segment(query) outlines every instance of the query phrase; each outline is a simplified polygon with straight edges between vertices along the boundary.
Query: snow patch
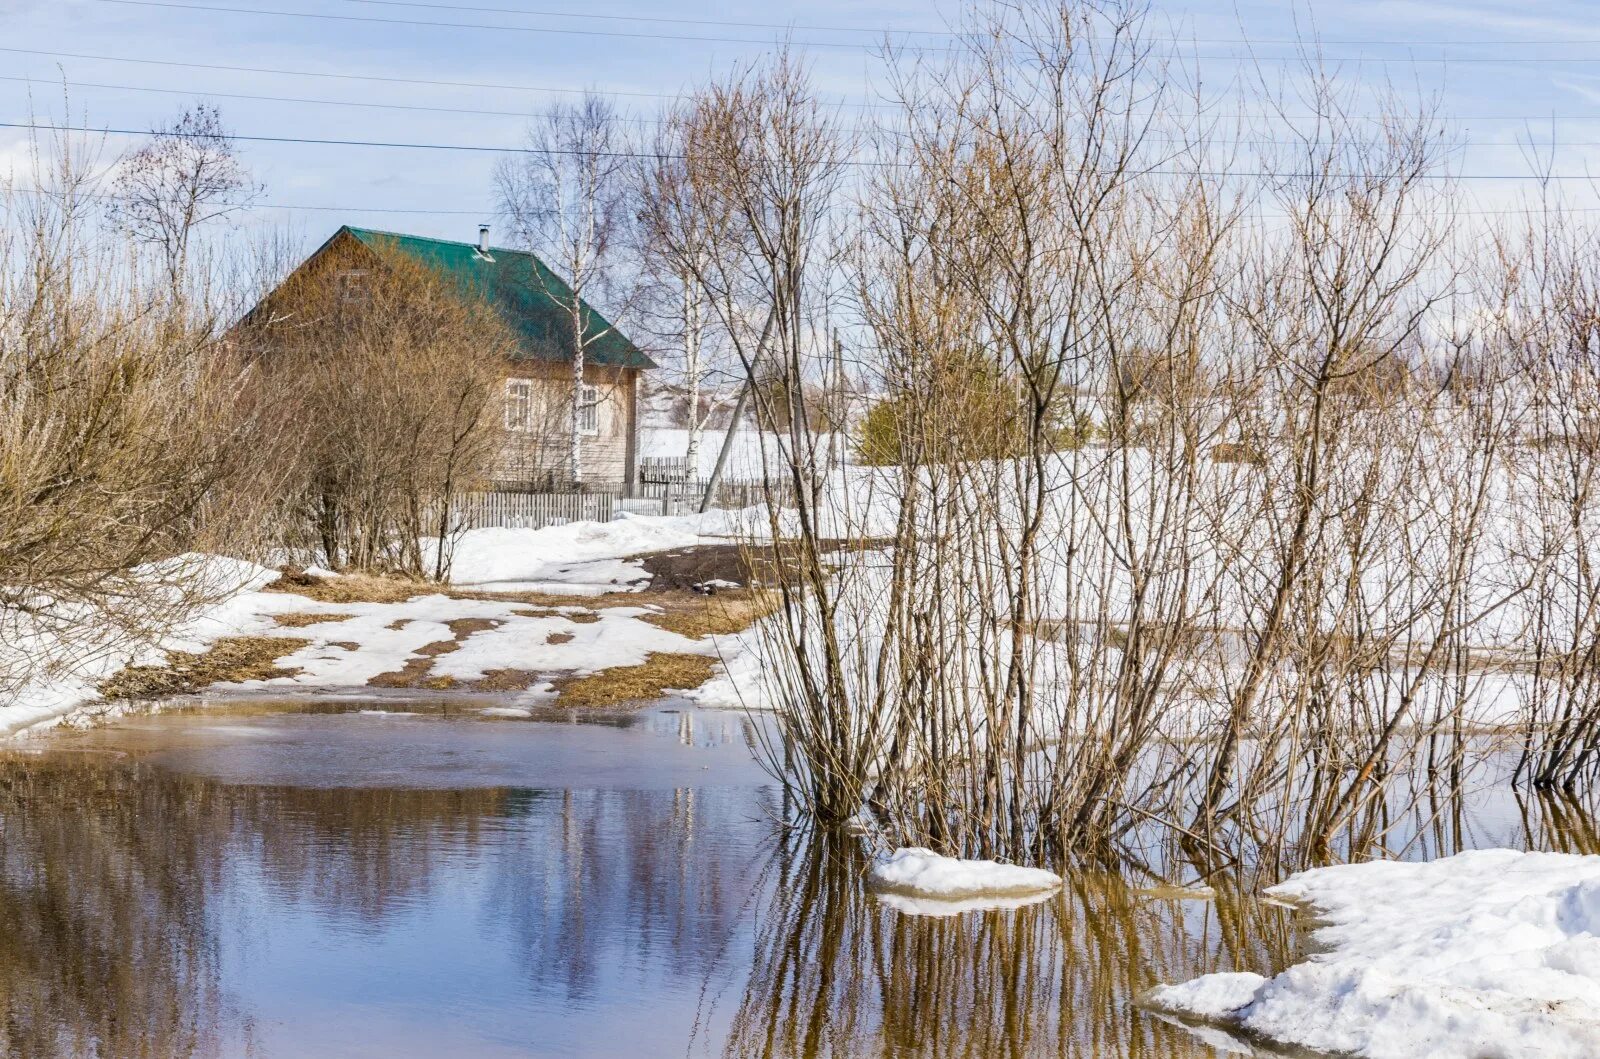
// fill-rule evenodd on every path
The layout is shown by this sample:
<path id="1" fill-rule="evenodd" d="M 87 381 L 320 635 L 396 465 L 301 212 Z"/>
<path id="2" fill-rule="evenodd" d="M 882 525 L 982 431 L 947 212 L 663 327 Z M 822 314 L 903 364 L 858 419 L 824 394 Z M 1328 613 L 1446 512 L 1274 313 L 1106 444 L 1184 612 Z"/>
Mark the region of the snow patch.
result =
<path id="1" fill-rule="evenodd" d="M 629 590 L 649 581 L 649 575 L 630 556 L 724 541 L 757 522 L 736 512 L 714 511 L 701 515 L 665 517 L 621 514 L 610 522 L 585 521 L 538 529 L 482 528 L 464 532 L 455 545 L 451 567 L 452 583 L 509 591 L 551 591 L 553 586 L 573 586 L 578 592 Z"/>
<path id="2" fill-rule="evenodd" d="M 952 900 L 958 899 L 1003 897 L 1052 892 L 1063 884 L 1060 876 L 1046 870 L 1005 864 L 990 860 L 964 860 L 943 856 L 921 847 L 906 847 L 876 859 L 868 873 L 868 883 L 879 889 L 913 897 Z"/>
<path id="3" fill-rule="evenodd" d="M 1492 1055 L 1535 1055 L 1555 1059 L 1600 1055 L 1600 857 L 1487 849 L 1424 863 L 1382 862 L 1324 868 L 1298 874 L 1266 892 L 1314 907 L 1321 925 L 1313 937 L 1325 950 L 1271 978 L 1245 972 L 1213 974 L 1152 990 L 1144 1000 L 1157 1009 L 1214 1022 L 1282 1043 L 1379 1059 L 1419 1056 L 1466 1059 Z"/>

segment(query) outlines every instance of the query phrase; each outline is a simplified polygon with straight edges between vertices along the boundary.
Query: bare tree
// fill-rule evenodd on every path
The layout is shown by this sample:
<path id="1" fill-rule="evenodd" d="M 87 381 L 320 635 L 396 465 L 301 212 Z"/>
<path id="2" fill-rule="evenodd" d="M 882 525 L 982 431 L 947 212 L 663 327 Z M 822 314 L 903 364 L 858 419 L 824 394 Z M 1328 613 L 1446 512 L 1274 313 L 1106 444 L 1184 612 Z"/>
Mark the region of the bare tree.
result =
<path id="1" fill-rule="evenodd" d="M 376 252 L 377 265 L 364 264 L 361 288 L 354 294 L 338 282 L 334 264 L 302 271 L 263 302 L 242 327 L 237 340 L 255 362 L 260 383 L 254 399 L 263 407 L 261 459 L 282 464 L 287 480 L 282 491 L 283 543 L 330 565 L 444 580 L 448 575 L 453 543 L 463 526 L 453 513 L 462 494 L 483 485 L 500 450 L 501 382 L 516 340 L 497 313 L 450 287 L 403 252 L 387 248 Z"/>
<path id="2" fill-rule="evenodd" d="M 651 317 L 660 322 L 657 330 L 671 350 L 666 363 L 680 391 L 687 434 L 685 456 L 692 477 L 696 472 L 704 429 L 721 405 L 716 399 L 716 381 L 729 382 L 743 375 L 723 355 L 715 328 L 715 313 L 701 280 L 709 270 L 711 247 L 727 220 L 707 212 L 721 204 L 692 185 L 699 170 L 688 163 L 688 129 L 693 116 L 681 109 L 668 117 L 653 153 L 638 166 L 641 256 L 647 277 Z"/>
<path id="3" fill-rule="evenodd" d="M 589 350 L 615 330 L 590 308 L 591 302 L 608 298 L 613 315 L 627 308 L 621 259 L 627 243 L 625 229 L 632 222 L 630 158 L 621 125 L 610 103 L 596 95 L 586 95 L 579 104 L 558 106 L 528 132 L 526 149 L 521 155 L 503 160 L 494 174 L 500 211 L 518 241 L 546 258 L 563 275 L 559 278 L 540 272 L 538 282 L 567 317 L 572 369 L 569 450 L 570 481 L 581 489 L 584 479 L 582 459 L 585 367 Z"/>
<path id="4" fill-rule="evenodd" d="M 251 554 L 246 534 L 255 514 L 251 498 L 228 487 L 245 462 L 245 425 L 236 402 L 241 380 L 220 355 L 214 320 L 190 311 L 189 304 L 146 290 L 124 242 L 96 240 L 89 206 L 98 198 L 94 159 L 70 140 L 50 145 L 53 163 L 36 167 L 35 184 L 48 192 L 22 201 L 0 201 L 0 457 L 0 702 L 39 671 L 68 670 L 154 642 L 202 605 L 233 589 L 193 553 L 206 550 Z"/>
<path id="5" fill-rule="evenodd" d="M 176 121 L 153 130 L 151 140 L 121 159 L 113 186 L 110 213 L 113 224 L 140 245 L 154 249 L 162 262 L 170 291 L 180 294 L 189 276 L 195 236 L 200 228 L 249 207 L 263 191 L 244 165 L 217 108 L 202 102 L 183 113 Z"/>

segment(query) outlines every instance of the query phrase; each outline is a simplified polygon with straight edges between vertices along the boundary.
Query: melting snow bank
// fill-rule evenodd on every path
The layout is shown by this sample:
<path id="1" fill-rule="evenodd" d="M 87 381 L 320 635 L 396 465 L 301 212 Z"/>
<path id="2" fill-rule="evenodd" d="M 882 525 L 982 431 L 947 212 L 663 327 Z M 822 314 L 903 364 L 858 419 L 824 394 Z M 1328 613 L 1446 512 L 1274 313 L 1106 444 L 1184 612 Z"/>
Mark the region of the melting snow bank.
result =
<path id="1" fill-rule="evenodd" d="M 1047 870 L 1004 864 L 990 860 L 961 860 L 943 856 L 923 848 L 913 847 L 896 850 L 893 854 L 877 858 L 868 873 L 868 881 L 875 888 L 906 897 L 926 899 L 912 907 L 903 902 L 895 906 L 929 915 L 928 901 L 959 903 L 955 911 L 964 911 L 976 907 L 1016 907 L 1016 898 L 1031 895 L 1047 895 L 1062 885 L 1061 877 Z M 998 905 L 981 899 L 1001 899 Z M 947 909 L 937 914 L 951 914 Z"/>
<path id="2" fill-rule="evenodd" d="M 241 560 L 192 552 L 134 571 L 147 585 L 154 606 L 178 597 L 180 584 L 193 596 L 213 602 L 193 607 L 188 619 L 155 644 L 120 634 L 107 622 L 90 612 L 55 627 L 32 622 L 27 615 L 0 611 L 0 677 L 17 672 L 25 677 L 14 687 L 0 682 L 0 739 L 39 726 L 54 724 L 98 698 L 97 684 L 128 665 L 161 665 L 168 650 L 202 651 L 246 618 L 254 592 L 278 577 L 280 572 Z"/>
<path id="3" fill-rule="evenodd" d="M 450 578 L 453 583 L 507 591 L 535 591 L 575 594 L 626 591 L 649 579 L 649 574 L 625 557 L 766 534 L 765 510 L 751 508 L 734 511 L 716 510 L 700 514 L 667 517 L 623 514 L 609 522 L 582 521 L 539 529 L 482 528 L 465 531 L 455 543 Z M 436 540 L 425 541 L 426 556 L 431 563 Z"/>
<path id="4" fill-rule="evenodd" d="M 1600 1055 L 1600 857 L 1490 849 L 1424 863 L 1382 862 L 1324 868 L 1297 874 L 1267 893 L 1314 906 L 1321 925 L 1313 936 L 1324 951 L 1270 979 L 1251 973 L 1220 973 L 1153 990 L 1144 1000 L 1154 1008 L 1219 1023 L 1277 1042 L 1380 1059 L 1405 1056 L 1460 1057 L 1535 1055 L 1551 1059 Z"/>

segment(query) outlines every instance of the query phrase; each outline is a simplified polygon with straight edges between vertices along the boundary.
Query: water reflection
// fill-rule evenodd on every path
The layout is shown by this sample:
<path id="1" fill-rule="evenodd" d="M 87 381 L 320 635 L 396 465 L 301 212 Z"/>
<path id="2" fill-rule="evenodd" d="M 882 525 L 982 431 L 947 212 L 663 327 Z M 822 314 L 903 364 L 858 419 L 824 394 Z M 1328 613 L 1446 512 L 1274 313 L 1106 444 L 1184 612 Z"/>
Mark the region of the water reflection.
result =
<path id="1" fill-rule="evenodd" d="M 1156 982 L 1225 967 L 1280 968 L 1293 953 L 1295 933 L 1284 909 L 1224 893 L 1214 901 L 1167 901 L 1138 894 L 1119 876 L 1101 872 L 1075 872 L 1056 899 L 1012 910 L 939 917 L 902 914 L 860 887 L 861 861 L 853 846 L 815 841 L 784 852 L 771 898 L 755 925 L 756 946 L 750 977 L 722 1051 L 725 1056 L 1164 1056 L 1210 1054 L 1186 1030 L 1132 1009 L 1132 1000 Z"/>
<path id="2" fill-rule="evenodd" d="M 864 890 L 858 844 L 786 829 L 781 800 L 743 757 L 748 722 L 737 716 L 654 713 L 625 726 L 487 725 L 436 720 L 371 724 L 353 741 L 337 717 L 209 718 L 205 734 L 183 719 L 66 741 L 46 753 L 0 757 L 0 1053 L 7 1056 L 682 1055 L 742 1057 L 923 1056 L 1188 1056 L 1217 1054 L 1184 1030 L 1137 1010 L 1132 1001 L 1151 984 L 1234 967 L 1270 972 L 1297 958 L 1301 933 L 1287 911 L 1223 887 L 1213 900 L 1170 900 L 1109 871 L 1077 871 L 1057 898 L 1014 910 L 935 917 L 902 914 Z M 1584 809 L 1555 799 L 1501 800 L 1470 806 L 1453 828 L 1511 843 L 1594 851 L 1597 836 Z M 609 756 L 590 783 L 572 762 L 587 753 Z M 422 783 L 397 781 L 396 762 L 411 761 Z M 1419 824 L 1409 829 L 1430 843 L 1454 840 Z"/>
<path id="3" fill-rule="evenodd" d="M 96 762 L 67 759 L 13 764 L 0 771 L 0 979 L 4 1017 L 0 1021 L 0 1053 L 10 1056 L 94 1055 L 177 1056 L 217 1054 L 222 1005 L 218 989 L 218 944 L 201 913 L 217 889 L 217 804 L 204 784 L 166 778 L 164 782 L 139 783 L 140 769 L 125 769 L 109 776 Z M 170 821 L 184 821 L 193 826 L 169 827 Z"/>

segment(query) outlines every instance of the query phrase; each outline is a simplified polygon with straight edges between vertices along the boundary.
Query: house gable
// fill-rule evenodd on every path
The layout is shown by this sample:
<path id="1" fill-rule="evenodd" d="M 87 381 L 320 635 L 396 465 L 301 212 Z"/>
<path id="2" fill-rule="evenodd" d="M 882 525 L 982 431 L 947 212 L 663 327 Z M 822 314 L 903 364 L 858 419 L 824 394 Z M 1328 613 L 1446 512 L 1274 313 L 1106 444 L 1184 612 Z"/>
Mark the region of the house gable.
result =
<path id="1" fill-rule="evenodd" d="M 419 263 L 474 297 L 481 297 L 501 314 L 517 335 L 522 357 L 569 363 L 574 355 L 570 318 L 564 306 L 572 297 L 571 287 L 532 253 L 494 246 L 484 255 L 476 245 L 347 227 L 343 230 L 376 254 L 400 253 Z M 588 316 L 586 362 L 618 367 L 651 368 L 655 365 L 604 316 L 584 302 Z"/>
<path id="2" fill-rule="evenodd" d="M 496 247 L 483 255 L 476 245 L 342 226 L 296 270 L 296 275 L 327 267 L 350 268 L 366 260 L 379 267 L 385 257 L 398 254 L 422 266 L 470 298 L 480 299 L 501 315 L 517 339 L 517 360 L 570 364 L 574 356 L 570 316 L 562 304 L 572 297 L 571 287 L 532 253 Z M 588 314 L 586 364 L 618 368 L 649 369 L 656 365 L 601 314 L 584 302 Z M 245 318 L 255 316 L 274 300 L 271 294 Z"/>

